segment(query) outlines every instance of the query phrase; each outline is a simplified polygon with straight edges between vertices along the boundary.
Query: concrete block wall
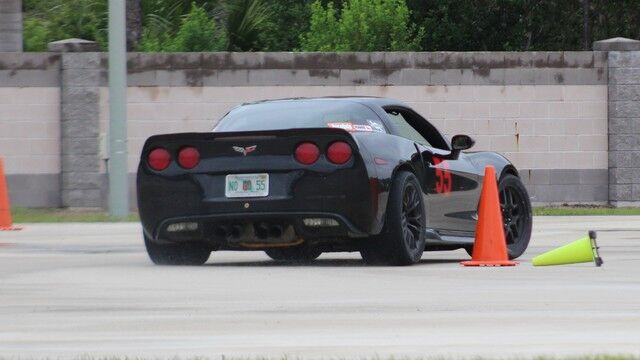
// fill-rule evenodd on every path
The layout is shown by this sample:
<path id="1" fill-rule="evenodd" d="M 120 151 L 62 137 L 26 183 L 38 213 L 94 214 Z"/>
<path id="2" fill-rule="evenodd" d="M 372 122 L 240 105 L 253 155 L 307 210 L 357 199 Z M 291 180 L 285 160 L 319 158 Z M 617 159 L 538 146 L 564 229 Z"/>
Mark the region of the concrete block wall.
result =
<path id="1" fill-rule="evenodd" d="M 62 205 L 66 207 L 103 207 L 106 197 L 106 184 L 103 167 L 99 159 L 100 130 L 99 123 L 99 89 L 101 73 L 101 54 L 96 52 L 68 52 L 62 53 L 61 112 L 61 195 Z"/>
<path id="2" fill-rule="evenodd" d="M 6 174 L 9 185 L 12 204 L 31 207 L 60 206 L 60 174 L 61 170 L 60 147 L 60 55 L 45 53 L 0 53 L 0 157 L 4 160 Z"/>
<path id="3" fill-rule="evenodd" d="M 609 98 L 608 110 L 609 118 L 609 162 L 610 170 L 609 174 L 610 190 L 609 197 L 612 204 L 619 206 L 640 206 L 640 51 L 609 51 L 610 85 L 608 90 Z"/>
<path id="4" fill-rule="evenodd" d="M 209 131 L 224 114 L 239 103 L 264 99 L 342 95 L 366 95 L 392 97 L 406 102 L 431 121 L 445 134 L 468 133 L 478 141 L 475 149 L 502 152 L 518 166 L 536 203 L 592 202 L 605 204 L 608 200 L 607 77 L 607 52 L 564 52 L 504 53 L 481 53 L 247 53 L 165 54 L 130 54 L 128 99 L 129 171 L 135 173 L 144 140 L 151 134 L 181 131 Z M 104 87 L 100 90 L 101 128 L 106 130 L 108 118 L 108 90 Z"/>
<path id="5" fill-rule="evenodd" d="M 132 53 L 128 55 L 128 148 L 132 190 L 141 147 L 148 136 L 159 133 L 186 131 L 209 131 L 226 112 L 242 102 L 273 98 L 340 95 L 368 95 L 392 97 L 407 102 L 446 134 L 468 133 L 477 139 L 476 150 L 491 150 L 503 153 L 517 165 L 535 203 L 607 203 L 624 204 L 616 194 L 632 200 L 637 188 L 634 175 L 638 167 L 634 160 L 639 150 L 634 125 L 640 110 L 635 107 L 638 83 L 633 82 L 636 66 L 635 53 L 607 51 L 561 52 L 391 53 L 180 53 L 160 54 Z M 0 100 L 0 155 L 6 160 L 13 202 L 17 206 L 41 206 L 106 207 L 106 161 L 101 142 L 108 134 L 107 57 L 89 43 L 62 42 L 50 47 L 54 54 L 0 54 L 0 89 L 5 88 Z M 26 141 L 16 116 L 49 123 L 50 147 L 32 155 Z M 24 180 L 44 172 L 58 179 L 45 182 L 58 191 L 46 201 L 34 202 L 37 191 L 13 191 L 21 187 L 46 193 L 43 183 L 25 185 Z M 17 161 L 15 151 L 34 159 L 57 153 L 58 160 L 44 165 L 26 165 L 41 160 Z M 41 118 L 31 114 L 36 109 L 46 112 Z"/>

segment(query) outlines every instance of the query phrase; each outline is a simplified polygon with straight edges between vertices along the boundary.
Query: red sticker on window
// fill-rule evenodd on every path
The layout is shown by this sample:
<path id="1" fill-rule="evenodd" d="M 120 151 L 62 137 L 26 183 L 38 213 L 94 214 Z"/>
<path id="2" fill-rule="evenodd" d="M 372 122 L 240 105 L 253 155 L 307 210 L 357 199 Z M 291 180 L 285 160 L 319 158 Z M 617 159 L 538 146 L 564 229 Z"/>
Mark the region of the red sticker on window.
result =
<path id="1" fill-rule="evenodd" d="M 330 128 L 339 128 L 348 131 L 354 131 L 354 127 L 352 123 L 350 122 L 331 122 L 326 125 Z"/>
<path id="2" fill-rule="evenodd" d="M 368 132 L 373 132 L 373 128 L 371 126 L 367 125 L 361 125 L 355 124 L 354 123 L 353 128 L 355 131 Z"/>

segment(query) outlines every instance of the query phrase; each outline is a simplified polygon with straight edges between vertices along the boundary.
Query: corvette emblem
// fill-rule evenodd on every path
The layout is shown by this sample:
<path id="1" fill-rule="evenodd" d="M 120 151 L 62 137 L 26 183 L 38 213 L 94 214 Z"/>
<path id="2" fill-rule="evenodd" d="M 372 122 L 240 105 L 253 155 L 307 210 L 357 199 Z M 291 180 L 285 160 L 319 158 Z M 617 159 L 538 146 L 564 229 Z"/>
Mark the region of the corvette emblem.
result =
<path id="1" fill-rule="evenodd" d="M 243 154 L 243 156 L 246 156 L 257 149 L 257 145 L 252 145 L 254 146 L 243 147 L 237 146 L 233 146 L 233 150 L 235 151 Z"/>

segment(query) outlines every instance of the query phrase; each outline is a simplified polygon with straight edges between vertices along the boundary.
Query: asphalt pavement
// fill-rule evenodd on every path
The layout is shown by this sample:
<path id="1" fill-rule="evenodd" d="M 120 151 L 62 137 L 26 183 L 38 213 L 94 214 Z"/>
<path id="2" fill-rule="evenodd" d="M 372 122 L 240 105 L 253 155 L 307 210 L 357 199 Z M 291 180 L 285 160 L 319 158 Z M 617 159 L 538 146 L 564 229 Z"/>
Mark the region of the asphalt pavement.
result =
<path id="1" fill-rule="evenodd" d="M 152 266 L 145 253 L 138 223 L 80 224 L 25 224 L 22 232 L 0 232 L 0 356 L 25 358 L 95 356 L 189 357 L 252 356 L 318 358 L 360 358 L 369 356 L 522 357 L 542 355 L 633 354 L 640 356 L 640 217 L 541 217 L 535 218 L 532 244 L 517 268 L 462 268 L 458 262 L 469 258 L 463 250 L 425 253 L 420 264 L 409 267 L 364 267 L 357 253 L 324 254 L 312 265 L 296 266 L 273 262 L 261 252 L 214 252 L 205 267 Z M 583 264 L 537 268 L 529 263 L 533 256 L 586 235 L 588 229 L 597 230 L 604 265 Z"/>

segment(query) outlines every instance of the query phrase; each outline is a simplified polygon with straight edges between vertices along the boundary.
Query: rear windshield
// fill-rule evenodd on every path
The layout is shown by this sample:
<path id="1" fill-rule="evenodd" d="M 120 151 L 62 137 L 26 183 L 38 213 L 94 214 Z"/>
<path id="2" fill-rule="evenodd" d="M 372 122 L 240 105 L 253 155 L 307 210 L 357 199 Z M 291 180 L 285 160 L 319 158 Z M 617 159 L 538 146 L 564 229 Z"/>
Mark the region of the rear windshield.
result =
<path id="1" fill-rule="evenodd" d="M 325 127 L 342 128 L 348 131 L 379 132 L 385 132 L 384 126 L 375 113 L 367 107 L 359 103 L 346 101 L 318 100 L 312 101 L 296 100 L 294 101 L 281 101 L 261 103 L 241 106 L 228 113 L 218 124 L 214 130 L 216 132 L 275 130 L 302 128 L 312 128 Z"/>

